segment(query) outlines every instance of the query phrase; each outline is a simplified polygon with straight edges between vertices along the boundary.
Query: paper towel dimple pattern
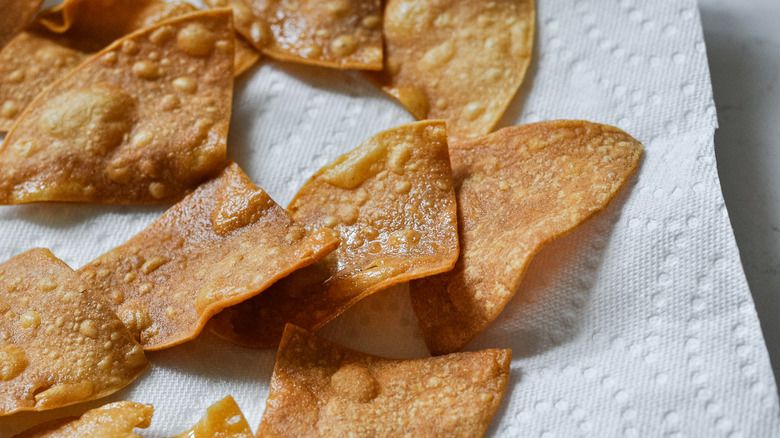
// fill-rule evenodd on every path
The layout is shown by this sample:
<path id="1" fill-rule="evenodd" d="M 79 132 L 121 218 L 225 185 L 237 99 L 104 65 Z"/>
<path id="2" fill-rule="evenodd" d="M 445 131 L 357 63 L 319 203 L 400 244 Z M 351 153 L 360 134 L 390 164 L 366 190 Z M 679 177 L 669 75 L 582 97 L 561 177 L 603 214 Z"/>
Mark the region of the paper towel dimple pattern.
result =
<path id="1" fill-rule="evenodd" d="M 719 188 L 713 145 L 716 120 L 703 39 L 695 0 L 634 1 L 570 0 L 538 0 L 538 44 L 526 82 L 502 121 L 502 126 L 561 118 L 584 119 L 619 126 L 645 144 L 645 154 L 638 176 L 608 209 L 575 232 L 546 246 L 531 264 L 523 284 L 500 318 L 468 346 L 468 350 L 507 346 L 515 351 L 508 393 L 489 431 L 489 437 L 767 437 L 780 435 L 780 409 L 765 347 Z M 404 109 L 370 85 L 360 74 L 264 61 L 237 82 L 228 153 L 278 202 L 285 205 L 313 172 L 379 131 L 413 120 Z M 232 393 L 255 429 L 260 421 L 276 352 L 252 351 L 232 346 L 207 333 L 193 342 L 149 355 L 154 368 L 128 389 L 88 407 L 123 398 L 154 404 L 157 412 L 148 436 L 167 437 L 191 427 L 211 404 Z M 31 247 L 45 246 L 76 268 L 125 241 L 157 218 L 165 208 L 67 205 L 0 206 L 0 259 L 5 260 Z M 426 355 L 404 287 L 396 287 L 365 300 L 322 330 L 325 336 L 364 351 L 396 357 L 420 357 Z M 24 414 L 0 420 L 0 436 L 6 436 L 47 418 L 82 412 L 83 405 L 41 414 Z"/>

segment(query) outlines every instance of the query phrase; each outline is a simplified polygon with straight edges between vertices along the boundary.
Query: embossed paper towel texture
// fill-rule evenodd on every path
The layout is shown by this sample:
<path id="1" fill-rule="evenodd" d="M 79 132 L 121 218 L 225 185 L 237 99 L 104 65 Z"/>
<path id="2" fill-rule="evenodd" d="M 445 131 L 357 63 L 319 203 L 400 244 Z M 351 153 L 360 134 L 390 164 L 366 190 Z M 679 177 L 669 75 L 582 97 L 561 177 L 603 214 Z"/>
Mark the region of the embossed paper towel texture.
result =
<path id="1" fill-rule="evenodd" d="M 695 0 L 663 1 L 539 0 L 536 58 L 524 86 L 501 124 L 507 125 L 559 118 L 585 119 L 619 126 L 646 144 L 646 155 L 636 181 L 611 207 L 576 232 L 549 245 L 536 258 L 516 296 L 496 322 L 467 348 L 508 347 L 514 350 L 513 371 L 507 395 L 488 434 L 509 437 L 635 436 L 758 437 L 779 435 L 777 391 L 720 192 L 713 149 L 713 133 L 716 122 L 703 39 Z M 413 120 L 406 112 L 356 74 L 266 62 L 238 80 L 228 153 L 279 202 L 286 205 L 302 183 L 317 169 L 379 131 Z M 231 346 L 206 333 L 196 341 L 149 355 L 154 367 L 135 384 L 108 400 L 128 399 L 155 404 L 156 414 L 148 436 L 159 437 L 178 433 L 195 422 L 212 402 L 232 393 L 255 428 L 260 421 L 275 356 L 274 351 L 252 351 Z M 0 207 L 0 260 L 36 246 L 48 247 L 76 268 L 131 237 L 160 215 L 164 208 L 49 205 Z M 324 329 L 324 335 L 364 351 L 398 357 L 419 357 L 426 354 L 403 286 L 367 299 Z M 83 411 L 81 406 L 42 414 L 24 414 L 0 420 L 0 437 L 42 420 Z"/>

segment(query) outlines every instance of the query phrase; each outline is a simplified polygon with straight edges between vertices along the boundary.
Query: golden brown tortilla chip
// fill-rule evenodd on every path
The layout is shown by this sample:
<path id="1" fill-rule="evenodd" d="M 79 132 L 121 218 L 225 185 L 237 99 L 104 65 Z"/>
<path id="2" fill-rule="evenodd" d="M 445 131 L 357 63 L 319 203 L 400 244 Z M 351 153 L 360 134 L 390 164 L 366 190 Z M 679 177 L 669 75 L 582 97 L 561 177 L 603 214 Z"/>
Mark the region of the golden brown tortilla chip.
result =
<path id="1" fill-rule="evenodd" d="M 367 70 L 381 70 L 383 54 L 382 39 L 382 5 L 380 0 L 205 0 L 211 7 L 232 7 L 235 15 L 236 29 L 259 50 L 270 57 L 281 60 L 341 69 L 353 68 Z"/>
<path id="2" fill-rule="evenodd" d="M 461 255 L 454 270 L 443 274 L 411 282 L 410 289 L 412 302 L 424 340 L 432 354 L 449 353 L 460 349 L 497 317 L 514 294 L 531 259 L 545 243 L 570 231 L 607 206 L 637 170 L 642 152 L 642 145 L 618 128 L 581 121 L 552 121 L 502 129 L 488 136 L 453 144 L 450 149 L 458 206 Z"/>
<path id="3" fill-rule="evenodd" d="M 51 10 L 47 11 L 29 28 L 11 41 L 0 53 L 0 132 L 8 131 L 26 106 L 49 85 L 60 78 L 93 53 L 105 47 L 115 40 L 135 31 L 178 17 L 199 11 L 188 3 L 178 1 L 169 3 L 159 0 L 108 1 L 102 0 L 70 0 Z M 240 36 L 235 35 L 234 75 L 237 76 L 253 65 L 261 55 Z"/>
<path id="4" fill-rule="evenodd" d="M 24 29 L 32 19 L 35 13 L 43 3 L 43 0 L 0 0 L 0 48 L 3 48 L 13 37 Z"/>
<path id="5" fill-rule="evenodd" d="M 535 27 L 535 10 L 533 0 L 499 0 L 495 1 L 473 0 L 387 0 L 384 17 L 385 59 L 384 71 L 368 76 L 389 94 L 396 98 L 418 119 L 446 119 L 450 140 L 487 134 L 498 121 L 520 86 L 530 61 Z"/>
<path id="6" fill-rule="evenodd" d="M 456 208 L 444 123 L 440 121 L 427 121 L 402 126 L 379 134 L 316 173 L 300 190 L 288 208 L 294 219 L 309 226 L 325 226 L 338 231 L 343 243 L 338 249 L 318 263 L 290 275 L 259 296 L 222 312 L 214 321 L 214 331 L 219 335 L 240 345 L 258 348 L 277 346 L 287 321 L 311 330 L 319 328 L 368 295 L 393 285 L 451 269 L 458 255 Z"/>
<path id="7" fill-rule="evenodd" d="M 280 346 L 271 382 L 271 391 L 257 436 L 292 437 L 352 436 L 360 437 L 482 437 L 502 400 L 510 370 L 511 350 L 488 350 L 420 359 L 405 360 L 389 359 L 362 353 L 328 341 L 289 324 Z"/>
<path id="8" fill-rule="evenodd" d="M 239 407 L 231 396 L 227 396 L 207 409 L 206 415 L 191 429 L 172 438 L 252 438 L 254 437 L 248 424 Z"/>
<path id="9" fill-rule="evenodd" d="M 99 398 L 117 391 L 127 385 L 149 366 L 141 347 L 96 291 L 87 287 L 75 272 L 45 249 L 34 249 L 15 257 L 0 265 L 0 416 L 20 411 L 41 411 Z"/>
<path id="10" fill-rule="evenodd" d="M 226 307 L 234 305 L 258 294 L 279 279 L 298 269 L 309 265 L 335 249 L 339 241 L 330 229 L 310 231 L 298 224 L 262 190 L 254 185 L 236 165 L 232 164 L 216 178 L 206 183 L 166 212 L 161 218 L 123 245 L 105 254 L 78 271 L 94 288 L 104 291 L 112 307 L 147 350 L 158 350 L 195 338 L 210 317 Z"/>
<path id="11" fill-rule="evenodd" d="M 0 149 L 0 205 L 47 201 L 122 203 L 147 203 L 177 200 L 224 166 L 227 131 L 230 117 L 233 79 L 233 39 L 230 11 L 222 10 L 192 14 L 154 26 L 122 38 L 83 63 L 36 98 L 22 114 Z"/>
<path id="12" fill-rule="evenodd" d="M 87 411 L 80 417 L 63 418 L 44 423 L 14 436 L 14 438 L 63 438 L 86 437 L 113 438 L 142 438 L 137 434 L 133 433 L 133 428 L 146 428 L 150 425 L 154 409 L 151 405 L 147 405 L 126 401 L 112 403 Z"/>

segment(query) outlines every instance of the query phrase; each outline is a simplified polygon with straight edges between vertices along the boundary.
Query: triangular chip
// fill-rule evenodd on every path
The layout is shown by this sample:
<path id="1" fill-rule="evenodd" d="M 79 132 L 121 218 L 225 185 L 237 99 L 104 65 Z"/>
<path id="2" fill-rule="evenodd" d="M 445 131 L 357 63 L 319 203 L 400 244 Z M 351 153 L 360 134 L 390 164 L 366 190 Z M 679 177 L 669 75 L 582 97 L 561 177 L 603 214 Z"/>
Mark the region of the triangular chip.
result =
<path id="1" fill-rule="evenodd" d="M 501 0 L 495 1 L 473 0 L 388 0 L 384 14 L 385 64 L 383 72 L 368 76 L 386 91 L 396 98 L 418 119 L 446 119 L 450 140 L 487 134 L 498 121 L 520 86 L 530 62 L 535 28 L 535 10 L 533 0 Z"/>
<path id="2" fill-rule="evenodd" d="M 205 0 L 211 7 L 232 7 L 235 15 L 236 29 L 259 50 L 270 57 L 281 60 L 341 69 L 353 68 L 367 70 L 381 70 L 383 57 L 382 36 L 382 0 L 289 0 L 282 1 L 268 0 Z"/>
<path id="3" fill-rule="evenodd" d="M 173 437 L 174 438 L 253 438 L 254 436 L 243 414 L 233 398 L 228 396 L 208 408 L 205 416 L 191 429 Z"/>
<path id="4" fill-rule="evenodd" d="M 142 349 L 103 299 L 93 289 L 89 289 L 73 270 L 45 249 L 34 249 L 15 257 L 0 265 L 0 416 L 20 411 L 41 411 L 99 398 L 117 391 L 127 385 L 149 366 Z"/>
<path id="5" fill-rule="evenodd" d="M 126 401 L 112 403 L 87 411 L 80 417 L 65 418 L 50 421 L 27 430 L 12 438 L 63 438 L 86 437 L 115 438 L 142 438 L 137 434 L 133 433 L 133 428 L 146 428 L 150 426 L 154 408 L 150 405 Z"/>
<path id="6" fill-rule="evenodd" d="M 222 10 L 191 14 L 138 32 L 117 41 L 79 66 L 36 98 L 27 108 L 5 140 L 0 151 L 0 205 L 45 201 L 63 201 L 117 203 L 146 203 L 177 200 L 224 166 L 232 97 L 233 41 L 230 11 Z"/>
<path id="7" fill-rule="evenodd" d="M 277 346 L 287 321 L 314 331 L 368 295 L 396 284 L 452 269 L 458 255 L 456 208 L 444 123 L 440 121 L 428 121 L 406 125 L 380 133 L 316 173 L 300 190 L 288 208 L 295 219 L 309 226 L 325 226 L 338 231 L 343 243 L 336 251 L 321 261 L 286 278 L 261 295 L 222 312 L 214 321 L 214 331 L 219 335 L 240 345 L 258 348 Z"/>
<path id="8" fill-rule="evenodd" d="M 388 359 L 359 352 L 328 341 L 289 324 L 281 343 L 271 382 L 271 390 L 257 436 L 292 437 L 354 436 L 367 437 L 478 437 L 483 436 L 502 400 L 510 371 L 511 351 L 496 349 L 411 360 Z"/>
<path id="9" fill-rule="evenodd" d="M 43 0 L 0 0 L 0 38 L 0 49 L 4 46 L 31 21 L 35 13 L 43 3 Z"/>
<path id="10" fill-rule="evenodd" d="M 169 210 L 153 224 L 121 246 L 105 254 L 78 271 L 94 288 L 104 291 L 116 312 L 148 351 L 169 347 L 195 338 L 210 317 L 224 308 L 237 304 L 259 293 L 281 278 L 296 270 L 313 263 L 336 248 L 340 242 L 331 229 L 309 231 L 299 225 L 261 189 L 253 184 L 236 164 L 231 164 L 219 176 L 203 185 Z"/>
<path id="11" fill-rule="evenodd" d="M 87 57 L 127 34 L 164 21 L 198 11 L 194 6 L 184 2 L 165 2 L 161 0 L 110 1 L 100 0 L 70 0 L 42 15 L 34 24 L 11 41 L 0 53 L 0 132 L 8 132 L 26 106 L 49 85 L 65 75 Z M 260 54 L 240 36 L 235 36 L 235 77 L 259 60 Z"/>
<path id="12" fill-rule="evenodd" d="M 530 260 L 545 243 L 570 231 L 607 206 L 637 170 L 642 151 L 642 145 L 618 128 L 581 121 L 553 121 L 501 129 L 493 134 L 476 139 L 453 144 L 450 148 L 458 207 L 461 254 L 455 269 L 440 275 L 411 282 L 410 290 L 412 302 L 424 340 L 432 354 L 443 354 L 459 350 L 496 318 L 515 293 Z"/>

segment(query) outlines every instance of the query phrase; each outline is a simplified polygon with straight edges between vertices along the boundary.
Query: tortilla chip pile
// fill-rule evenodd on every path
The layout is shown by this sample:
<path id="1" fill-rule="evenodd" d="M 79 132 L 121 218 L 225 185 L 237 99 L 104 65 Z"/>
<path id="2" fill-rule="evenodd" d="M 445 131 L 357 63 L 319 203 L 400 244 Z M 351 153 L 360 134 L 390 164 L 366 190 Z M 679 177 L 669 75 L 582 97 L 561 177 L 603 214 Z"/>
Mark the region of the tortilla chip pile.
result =
<path id="1" fill-rule="evenodd" d="M 142 438 L 133 432 L 133 428 L 146 428 L 150 426 L 154 408 L 148 405 L 125 401 L 108 404 L 85 412 L 81 417 L 57 419 L 42 424 L 18 434 L 13 438 L 58 438 L 91 437 Z"/>
<path id="2" fill-rule="evenodd" d="M 20 411 L 41 411 L 103 397 L 125 387 L 149 366 L 142 349 L 122 323 L 95 291 L 85 286 L 76 273 L 45 249 L 34 249 L 15 257 L 0 265 L 0 416 Z"/>

